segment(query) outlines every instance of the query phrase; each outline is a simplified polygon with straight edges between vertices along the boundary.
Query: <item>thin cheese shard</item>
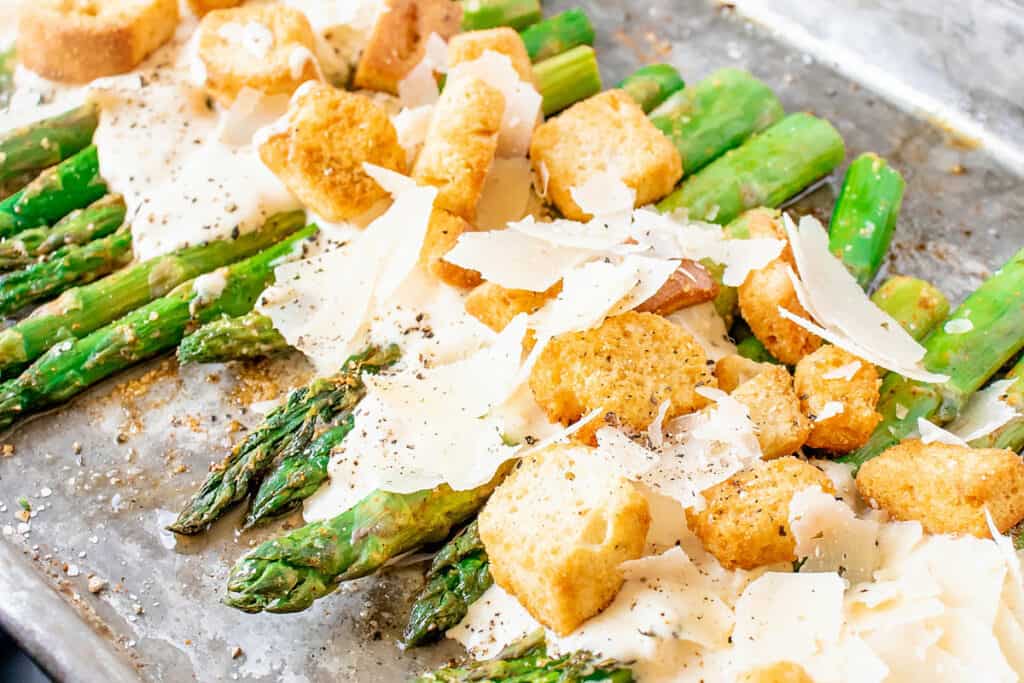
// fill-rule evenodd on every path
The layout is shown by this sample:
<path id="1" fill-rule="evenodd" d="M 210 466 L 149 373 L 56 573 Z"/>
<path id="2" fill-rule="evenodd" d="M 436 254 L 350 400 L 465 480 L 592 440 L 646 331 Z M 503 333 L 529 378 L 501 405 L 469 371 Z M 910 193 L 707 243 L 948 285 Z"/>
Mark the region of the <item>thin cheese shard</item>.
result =
<path id="1" fill-rule="evenodd" d="M 593 251 L 557 246 L 545 240 L 514 230 L 496 230 L 487 232 L 468 232 L 461 235 L 456 244 L 445 256 L 445 261 L 463 268 L 479 271 L 484 279 L 510 289 L 521 289 L 538 292 L 545 291 L 561 279 L 570 270 L 593 256 Z"/>
<path id="2" fill-rule="evenodd" d="M 1005 401 L 1007 391 L 1018 379 L 994 381 L 990 386 L 972 395 L 964 408 L 953 422 L 947 425 L 946 429 L 966 442 L 986 436 L 1000 428 L 1019 415 L 1017 410 Z"/>
<path id="3" fill-rule="evenodd" d="M 678 325 L 691 334 L 702 347 L 710 360 L 717 361 L 726 356 L 737 354 L 736 346 L 730 337 L 725 323 L 715 306 L 714 302 L 707 302 L 694 306 L 685 307 L 667 316 L 668 320 Z"/>
<path id="4" fill-rule="evenodd" d="M 495 158 L 486 179 L 476 208 L 477 212 L 475 225 L 480 230 L 488 231 L 504 229 L 511 223 L 522 220 L 529 207 L 532 178 L 529 161 L 521 156 L 513 158 Z"/>
<path id="5" fill-rule="evenodd" d="M 797 557 L 803 561 L 800 572 L 835 572 L 854 584 L 871 580 L 873 572 L 878 562 L 877 541 L 879 525 L 876 521 L 858 519 L 850 507 L 815 486 L 798 492 L 792 497 L 789 507 L 789 523 L 796 542 L 795 551 Z"/>
<path id="6" fill-rule="evenodd" d="M 968 446 L 967 442 L 960 437 L 938 426 L 924 418 L 918 418 L 917 427 L 922 443 L 926 444 L 935 443 L 940 443 L 957 446 Z"/>

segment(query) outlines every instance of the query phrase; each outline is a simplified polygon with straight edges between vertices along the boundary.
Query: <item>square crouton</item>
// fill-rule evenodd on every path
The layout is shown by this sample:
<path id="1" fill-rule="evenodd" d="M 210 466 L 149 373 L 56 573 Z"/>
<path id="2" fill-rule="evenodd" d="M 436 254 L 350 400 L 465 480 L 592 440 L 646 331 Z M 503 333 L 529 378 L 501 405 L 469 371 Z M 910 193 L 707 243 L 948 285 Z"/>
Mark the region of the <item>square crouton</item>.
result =
<path id="1" fill-rule="evenodd" d="M 595 462 L 591 449 L 558 444 L 525 459 L 497 489 L 479 516 L 479 532 L 490 561 L 490 569 L 496 583 L 516 597 L 539 622 L 564 636 L 609 605 L 623 583 L 619 564 L 640 557 L 651 520 L 646 498 L 632 483 Z"/>
<path id="2" fill-rule="evenodd" d="M 742 383 L 731 393 L 732 397 L 746 407 L 752 420 L 763 457 L 769 459 L 792 454 L 804 445 L 811 431 L 811 421 L 800 411 L 800 401 L 794 388 L 793 378 L 784 367 L 762 363 L 761 371 L 752 378 Z"/>
<path id="3" fill-rule="evenodd" d="M 456 35 L 449 41 L 447 58 L 449 70 L 460 64 L 476 60 L 489 50 L 509 57 L 513 67 L 523 82 L 535 83 L 532 63 L 520 34 L 512 28 L 506 27 L 466 32 Z"/>
<path id="4" fill-rule="evenodd" d="M 174 35 L 179 19 L 178 0 L 35 0 L 22 3 L 19 12 L 17 55 L 22 64 L 31 70 L 53 80 L 76 83 L 84 83 L 100 77 L 128 72 L 137 66 L 151 53 Z"/>
<path id="5" fill-rule="evenodd" d="M 405 172 L 406 156 L 398 141 L 396 132 L 386 113 L 367 97 L 335 89 L 327 85 L 312 84 L 292 100 L 288 113 L 288 128 L 269 136 L 259 147 L 260 158 L 308 208 L 330 221 L 343 221 L 358 217 L 389 196 L 364 170 L 363 163 L 367 162 L 399 172 Z"/>
<path id="6" fill-rule="evenodd" d="M 775 358 L 788 365 L 794 365 L 802 358 L 818 349 L 822 343 L 820 338 L 780 314 L 778 308 L 783 308 L 794 314 L 807 319 L 812 318 L 799 301 L 794 286 L 788 275 L 789 264 L 780 257 L 761 269 L 751 272 L 738 290 L 738 302 L 741 313 L 756 337 Z"/>
<path id="7" fill-rule="evenodd" d="M 789 526 L 789 505 L 793 495 L 811 486 L 820 486 L 824 492 L 834 493 L 832 483 L 823 471 L 804 461 L 791 456 L 771 460 L 761 466 L 741 472 L 702 493 L 707 506 L 700 511 L 690 508 L 686 510 L 688 526 L 701 540 L 704 546 L 727 569 L 750 569 L 769 564 L 793 561 L 795 557 L 795 542 Z"/>
<path id="8" fill-rule="evenodd" d="M 566 217 L 575 220 L 587 220 L 592 217 L 583 211 L 572 198 L 570 190 L 583 185 L 598 172 L 608 171 L 620 175 L 623 182 L 636 191 L 635 207 L 656 201 L 670 192 L 683 173 L 680 157 L 674 145 L 652 124 L 638 104 L 622 90 L 609 90 L 578 103 L 536 129 L 530 145 L 531 162 L 537 177 L 548 177 L 547 194 Z"/>
<path id="9" fill-rule="evenodd" d="M 198 57 L 206 72 L 205 88 L 224 106 L 230 106 L 242 89 L 248 87 L 270 95 L 280 94 L 291 95 L 303 82 L 321 79 L 318 64 L 314 55 L 315 36 L 306 16 L 300 11 L 282 4 L 266 4 L 211 11 L 203 17 L 198 30 Z"/>
<path id="10" fill-rule="evenodd" d="M 471 222 L 475 221 L 476 209 L 486 178 L 496 153 L 499 133 L 505 105 L 504 97 L 500 91 L 475 78 L 460 78 L 448 82 L 434 110 L 422 148 L 413 170 L 413 177 L 422 184 L 435 186 L 440 188 L 434 205 Z"/>
<path id="11" fill-rule="evenodd" d="M 865 500 L 889 513 L 894 519 L 919 521 L 925 530 L 932 534 L 961 533 L 986 538 L 991 536 L 984 513 L 987 508 L 997 529 L 1003 533 L 1024 519 L 1024 462 L 1014 451 L 998 449 L 977 449 L 934 442 L 927 445 L 918 440 L 908 440 L 889 449 L 861 466 L 856 478 L 857 489 Z"/>
<path id="12" fill-rule="evenodd" d="M 458 33 L 461 27 L 462 15 L 461 3 L 451 0 L 387 0 L 370 35 L 359 61 L 354 78 L 354 87 L 398 94 L 398 85 L 424 57 L 427 39 L 433 32 L 446 40 Z"/>
<path id="13" fill-rule="evenodd" d="M 865 444 L 882 417 L 876 410 L 881 382 L 875 367 L 838 347 L 827 344 L 800 360 L 795 367 L 795 384 L 803 413 L 812 420 L 813 427 L 806 445 L 836 453 L 847 453 Z"/>
<path id="14" fill-rule="evenodd" d="M 491 282 L 486 282 L 476 287 L 466 298 L 464 304 L 466 312 L 496 332 L 501 332 L 515 316 L 521 313 L 531 314 L 539 310 L 549 301 L 557 296 L 561 290 L 560 281 L 544 292 L 534 292 L 529 290 L 509 289 Z"/>
<path id="15" fill-rule="evenodd" d="M 191 11 L 196 15 L 201 17 L 213 10 L 233 8 L 243 4 L 244 0 L 186 0 Z"/>
<path id="16" fill-rule="evenodd" d="M 793 662 L 784 661 L 761 667 L 744 672 L 739 678 L 737 683 L 814 683 L 813 679 L 808 675 L 803 667 Z"/>
<path id="17" fill-rule="evenodd" d="M 420 256 L 421 264 L 434 276 L 450 285 L 458 287 L 475 287 L 482 282 L 480 274 L 476 271 L 462 268 L 446 262 L 443 258 L 455 245 L 460 235 L 474 230 L 473 226 L 461 218 L 441 209 L 433 209 Z"/>
<path id="18" fill-rule="evenodd" d="M 559 335 L 548 342 L 533 368 L 529 382 L 535 400 L 550 419 L 569 426 L 594 409 L 600 409 L 605 417 L 634 432 L 644 431 L 657 416 L 662 402 L 669 401 L 666 419 L 695 411 L 709 402 L 695 390 L 700 386 L 714 386 L 715 380 L 709 369 L 703 348 L 687 331 L 656 314 L 628 312 L 607 319 L 597 328 Z M 576 433 L 576 438 L 585 443 L 596 444 L 596 431 L 604 425 L 605 420 L 595 419 Z"/>

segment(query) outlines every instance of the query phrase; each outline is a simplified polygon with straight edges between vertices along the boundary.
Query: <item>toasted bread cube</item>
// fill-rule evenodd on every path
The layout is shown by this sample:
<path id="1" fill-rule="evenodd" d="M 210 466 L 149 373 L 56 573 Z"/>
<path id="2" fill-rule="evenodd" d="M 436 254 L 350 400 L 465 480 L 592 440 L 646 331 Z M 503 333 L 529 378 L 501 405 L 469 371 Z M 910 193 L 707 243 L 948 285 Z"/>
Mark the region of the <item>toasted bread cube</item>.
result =
<path id="1" fill-rule="evenodd" d="M 748 409 L 764 458 L 770 459 L 794 453 L 805 444 L 812 429 L 810 420 L 801 412 L 800 401 L 794 388 L 793 378 L 784 367 L 763 363 L 761 371 L 752 378 L 742 383 L 730 395 Z"/>
<path id="2" fill-rule="evenodd" d="M 398 141 L 396 132 L 386 113 L 368 98 L 320 84 L 312 84 L 294 98 L 289 108 L 287 129 L 270 135 L 259 147 L 261 159 L 308 208 L 330 221 L 344 221 L 360 216 L 389 196 L 364 170 L 363 163 L 367 162 L 399 172 L 406 170 L 406 156 Z"/>
<path id="3" fill-rule="evenodd" d="M 744 672 L 740 677 L 737 683 L 814 683 L 813 679 L 808 675 L 803 667 L 793 662 L 784 661 L 761 667 Z"/>
<path id="4" fill-rule="evenodd" d="M 856 478 L 857 489 L 865 500 L 889 513 L 894 519 L 920 522 L 925 530 L 932 534 L 961 533 L 987 538 L 990 534 L 985 514 L 987 508 L 997 529 L 1003 533 L 1024 519 L 1024 462 L 1014 451 L 999 449 L 977 449 L 935 442 L 927 444 L 915 439 L 905 441 L 889 449 L 861 466 Z"/>
<path id="5" fill-rule="evenodd" d="M 243 4 L 244 0 L 187 0 L 187 4 L 194 14 L 201 17 L 213 10 L 233 8 Z"/>
<path id="6" fill-rule="evenodd" d="M 230 106 L 240 91 L 247 87 L 269 94 L 291 94 L 306 81 L 322 79 L 314 53 L 315 36 L 306 16 L 298 10 L 282 4 L 267 4 L 246 6 L 209 12 L 200 23 L 198 31 L 198 57 L 206 71 L 205 88 L 224 106 Z"/>
<path id="7" fill-rule="evenodd" d="M 422 149 L 414 166 L 413 177 L 422 184 L 437 186 L 439 190 L 435 205 L 471 222 L 475 220 L 477 204 L 497 149 L 498 137 L 505 105 L 504 97 L 500 91 L 475 78 L 460 78 L 448 83 L 435 108 Z"/>
<path id="8" fill-rule="evenodd" d="M 738 289 L 738 300 L 741 313 L 756 337 L 774 357 L 786 364 L 793 365 L 806 355 L 818 349 L 821 344 L 820 338 L 780 314 L 777 310 L 781 307 L 798 316 L 809 319 L 810 315 L 798 300 L 795 290 L 787 272 L 788 264 L 780 257 L 759 270 L 750 273 L 745 281 Z"/>
<path id="9" fill-rule="evenodd" d="M 636 433 L 645 430 L 656 417 L 663 402 L 669 401 L 666 419 L 695 411 L 709 402 L 695 390 L 700 386 L 715 386 L 715 380 L 709 370 L 704 350 L 696 340 L 682 328 L 655 314 L 629 312 L 606 319 L 598 328 L 559 335 L 548 342 L 531 372 L 530 385 L 535 400 L 551 420 L 567 425 L 574 423 L 590 411 L 600 408 L 607 418 Z M 604 420 L 594 419 L 575 434 L 584 443 L 596 443 L 596 431 L 604 425 Z"/>
<path id="10" fill-rule="evenodd" d="M 521 313 L 532 314 L 544 306 L 547 302 L 556 297 L 561 290 L 561 281 L 544 292 L 535 292 L 527 290 L 509 289 L 491 282 L 485 282 L 473 290 L 465 299 L 465 308 L 468 313 L 496 332 L 500 332 L 517 315 Z"/>
<path id="11" fill-rule="evenodd" d="M 650 121 L 636 102 L 622 90 L 609 90 L 577 103 L 558 116 L 544 123 L 535 130 L 530 147 L 531 162 L 537 177 L 548 177 L 547 194 L 566 217 L 575 220 L 589 220 L 590 216 L 577 205 L 570 193 L 571 188 L 581 186 L 599 172 L 609 171 L 621 175 L 621 180 L 636 191 L 635 207 L 656 201 L 670 192 L 683 173 L 680 156 L 674 146 Z"/>
<path id="12" fill-rule="evenodd" d="M 646 497 L 629 481 L 595 462 L 590 448 L 557 444 L 525 459 L 496 490 L 479 516 L 479 532 L 490 561 L 490 571 L 496 583 L 516 597 L 537 620 L 561 635 L 566 635 L 610 604 L 624 581 L 618 565 L 641 555 L 651 520 Z"/>
<path id="13" fill-rule="evenodd" d="M 130 71 L 174 35 L 179 19 L 178 0 L 35 0 L 22 3 L 19 12 L 17 55 L 22 64 L 32 71 L 53 80 L 78 83 Z"/>
<path id="14" fill-rule="evenodd" d="M 476 60 L 489 50 L 507 56 L 522 81 L 529 83 L 535 83 L 532 63 L 520 34 L 510 27 L 500 27 L 491 29 L 466 32 L 452 37 L 448 45 L 448 68 L 451 69 L 459 64 Z"/>
<path id="15" fill-rule="evenodd" d="M 700 538 L 704 546 L 727 569 L 752 569 L 764 565 L 795 560 L 795 543 L 789 524 L 789 505 L 793 495 L 811 486 L 820 486 L 824 492 L 834 493 L 833 485 L 825 473 L 809 463 L 791 456 L 770 460 L 761 466 L 735 474 L 729 479 L 703 492 L 706 505 L 703 510 L 686 509 L 688 527 Z"/>
<path id="16" fill-rule="evenodd" d="M 380 14 L 360 58 L 354 78 L 354 87 L 398 94 L 398 84 L 424 57 L 427 39 L 434 32 L 446 41 L 460 31 L 462 18 L 462 5 L 454 0 L 387 0 L 384 10 Z"/>
<path id="17" fill-rule="evenodd" d="M 768 364 L 757 362 L 736 354 L 732 354 L 723 357 L 716 362 L 715 373 L 719 389 L 731 393 L 742 384 L 752 379 L 762 372 Z"/>
<path id="18" fill-rule="evenodd" d="M 460 235 L 474 230 L 473 226 L 461 218 L 441 209 L 433 209 L 420 256 L 421 262 L 431 274 L 450 285 L 458 287 L 475 287 L 483 282 L 480 275 L 477 271 L 462 268 L 447 262 L 442 258 L 454 247 Z"/>
<path id="19" fill-rule="evenodd" d="M 846 453 L 864 445 L 883 416 L 876 411 L 881 381 L 874 366 L 859 359 L 840 347 L 825 345 L 800 360 L 795 369 L 795 384 L 803 413 L 813 420 L 813 428 L 806 445 L 838 453 Z M 842 412 L 830 417 L 821 419 L 829 403 L 842 405 Z M 853 370 L 849 379 L 844 375 Z"/>

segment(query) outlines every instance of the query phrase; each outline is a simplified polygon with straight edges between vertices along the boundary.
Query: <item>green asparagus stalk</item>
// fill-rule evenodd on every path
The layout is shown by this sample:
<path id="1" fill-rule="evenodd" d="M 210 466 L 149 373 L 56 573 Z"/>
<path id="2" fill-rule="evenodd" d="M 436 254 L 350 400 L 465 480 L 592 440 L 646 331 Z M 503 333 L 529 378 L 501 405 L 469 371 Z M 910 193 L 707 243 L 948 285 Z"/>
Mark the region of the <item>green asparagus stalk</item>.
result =
<path id="1" fill-rule="evenodd" d="M 453 491 L 448 485 L 408 494 L 375 491 L 345 512 L 329 520 L 310 523 L 284 536 L 264 543 L 238 561 L 230 572 L 226 604 L 248 612 L 293 612 L 306 609 L 317 599 L 334 591 L 341 582 L 369 575 L 397 556 L 420 547 L 446 539 L 454 528 L 464 523 L 478 512 L 503 475 L 504 470 L 489 483 L 469 491 Z"/>
<path id="2" fill-rule="evenodd" d="M 613 660 L 601 660 L 584 650 L 567 655 L 553 656 L 548 654 L 543 630 L 539 629 L 518 642 L 511 645 L 491 660 L 468 663 L 461 667 L 450 667 L 426 674 L 416 679 L 416 683 L 582 683 L 586 682 L 619 683 L 631 683 L 634 679 L 628 667 Z"/>
<path id="3" fill-rule="evenodd" d="M 679 72 L 669 64 L 653 64 L 641 67 L 621 81 L 617 87 L 626 91 L 641 106 L 645 113 L 649 113 L 663 102 L 672 94 L 684 88 L 685 84 Z"/>
<path id="4" fill-rule="evenodd" d="M 681 156 L 685 173 L 691 175 L 728 151 L 739 146 L 752 135 L 768 128 L 784 117 L 783 107 L 770 88 L 747 72 L 738 69 L 726 68 L 717 71 L 696 84 L 674 93 L 650 114 L 651 120 L 675 145 Z"/>
<path id="5" fill-rule="evenodd" d="M 97 149 L 93 146 L 89 146 L 57 165 L 44 171 L 26 187 L 0 202 L 0 237 L 8 237 L 24 229 L 52 223 L 76 209 L 82 208 L 107 194 L 107 186 L 99 174 Z"/>
<path id="6" fill-rule="evenodd" d="M 0 315 L 9 315 L 34 302 L 52 298 L 72 287 L 89 283 L 122 267 L 132 260 L 132 237 L 130 231 L 124 230 L 81 246 L 70 246 L 59 249 L 50 259 L 0 277 Z"/>
<path id="7" fill-rule="evenodd" d="M 84 209 L 74 210 L 51 228 L 44 226 L 24 230 L 10 238 L 0 242 L 0 271 L 24 267 L 34 262 L 41 256 L 48 255 L 62 247 L 83 244 L 109 235 L 122 225 L 126 214 L 125 204 L 121 195 L 107 195 Z"/>
<path id="8" fill-rule="evenodd" d="M 447 543 L 436 555 L 426 576 L 426 586 L 417 597 L 411 609 L 409 620 L 402 640 L 407 647 L 421 645 L 439 639 L 450 628 L 458 624 L 466 615 L 469 605 L 476 601 L 492 584 L 487 555 L 479 534 L 476 519 Z"/>
<path id="9" fill-rule="evenodd" d="M 212 469 L 206 480 L 168 529 L 181 534 L 197 534 L 221 516 L 225 511 L 248 495 L 281 454 L 301 456 L 313 439 L 318 426 L 324 423 L 329 424 L 353 408 L 366 393 L 361 378 L 363 372 L 375 373 L 395 362 L 400 354 L 394 345 L 382 348 L 373 346 L 347 359 L 339 372 L 331 377 L 318 379 L 290 394 L 285 404 L 273 410 L 259 427 L 235 446 L 222 463 Z M 278 501 L 272 508 L 261 503 L 260 515 L 282 510 L 290 500 L 296 500 L 294 489 L 290 489 L 284 501 Z M 260 501 L 274 497 L 268 490 Z M 259 521 L 254 515 L 252 522 Z M 303 457 L 314 455 L 308 452 Z"/>
<path id="10" fill-rule="evenodd" d="M 830 222 L 829 237 L 830 251 L 844 263 L 862 286 L 866 288 L 872 281 L 880 268 L 893 238 L 905 186 L 902 175 L 875 153 L 865 153 L 854 160 L 848 170 Z"/>
<path id="11" fill-rule="evenodd" d="M 227 317 L 208 323 L 185 338 L 179 346 L 177 354 L 180 363 L 214 363 L 235 360 L 262 358 L 289 350 L 290 346 L 268 317 L 260 313 L 253 311 L 243 316 L 231 318 Z"/>
<path id="12" fill-rule="evenodd" d="M 947 317 L 950 307 L 949 301 L 942 292 L 933 285 L 923 280 L 905 276 L 893 276 L 885 281 L 871 296 L 871 300 L 880 308 L 892 317 L 917 341 L 921 341 L 929 334 Z"/>
<path id="13" fill-rule="evenodd" d="M 193 324 L 201 324 L 222 314 L 237 315 L 252 307 L 260 294 L 273 280 L 275 267 L 295 250 L 296 243 L 315 234 L 316 226 L 310 226 L 262 252 L 227 267 L 224 272 L 225 286 L 217 295 L 206 297 L 193 281 L 184 282 L 162 298 L 157 299 L 83 338 L 57 344 L 18 377 L 0 385 L 0 429 L 5 429 L 30 414 L 65 401 L 89 387 L 119 371 L 174 347 Z"/>
<path id="14" fill-rule="evenodd" d="M 98 123 L 99 108 L 91 102 L 56 116 L 38 121 L 10 131 L 0 136 L 0 185 L 24 174 L 34 174 L 61 162 L 89 146 Z"/>
<path id="15" fill-rule="evenodd" d="M 219 240 L 186 248 L 130 266 L 96 282 L 69 290 L 53 301 L 41 307 L 19 323 L 0 332 L 0 375 L 8 377 L 38 357 L 59 341 L 80 338 L 152 300 L 163 296 L 177 285 L 196 276 L 251 255 L 276 243 L 302 227 L 305 219 L 303 211 L 275 215 L 261 229 L 230 240 Z"/>
<path id="16" fill-rule="evenodd" d="M 346 413 L 338 425 L 330 428 L 310 443 L 307 447 L 292 455 L 286 455 L 271 473 L 265 478 L 254 496 L 251 508 L 246 519 L 245 527 L 249 528 L 294 510 L 307 498 L 314 494 L 328 477 L 328 469 L 332 448 L 341 443 L 354 426 L 354 419 L 351 413 Z"/>
<path id="17" fill-rule="evenodd" d="M 462 31 L 472 31 L 507 26 L 520 31 L 539 21 L 542 17 L 540 0 L 461 0 L 463 12 Z"/>
<path id="18" fill-rule="evenodd" d="M 734 150 L 727 153 L 684 181 L 679 188 L 657 205 L 663 211 L 686 209 L 690 218 L 723 224 L 730 222 L 745 210 L 756 207 L 776 207 L 816 180 L 832 171 L 842 160 L 845 152 L 842 138 L 828 122 L 805 113 L 796 113 L 788 116 Z"/>
<path id="19" fill-rule="evenodd" d="M 918 417 L 928 419 L 941 425 L 950 421 L 959 413 L 968 398 L 1024 346 L 1024 250 L 1022 250 L 968 297 L 953 313 L 948 320 L 968 319 L 973 327 L 965 332 L 950 328 L 948 323 L 935 329 L 924 341 L 926 351 L 923 366 L 932 372 L 948 375 L 950 379 L 942 384 L 926 384 L 891 373 L 883 381 L 878 409 L 883 418 L 866 444 L 840 459 L 858 467 L 917 430 Z"/>
<path id="20" fill-rule="evenodd" d="M 538 62 L 561 54 L 575 47 L 583 45 L 593 46 L 595 31 L 587 15 L 582 9 L 574 8 L 540 21 L 522 31 L 521 35 L 531 61 Z"/>
<path id="21" fill-rule="evenodd" d="M 0 109 L 6 108 L 9 104 L 14 85 L 13 80 L 14 71 L 17 64 L 15 46 L 13 45 L 0 50 Z"/>
<path id="22" fill-rule="evenodd" d="M 534 75 L 538 85 L 538 90 L 542 96 L 542 109 L 545 116 L 550 116 L 578 101 L 591 96 L 601 91 L 602 84 L 595 51 L 590 46 L 578 46 L 554 57 L 549 58 L 534 65 Z"/>
<path id="23" fill-rule="evenodd" d="M 1024 358 L 1020 358 L 1015 364 L 1001 379 L 1014 380 L 1013 384 L 1008 387 L 1004 401 L 1017 411 L 1018 415 L 993 432 L 970 442 L 971 446 L 977 448 L 1004 448 L 1019 452 L 1024 446 L 1024 381 L 1020 381 L 1024 374 Z"/>

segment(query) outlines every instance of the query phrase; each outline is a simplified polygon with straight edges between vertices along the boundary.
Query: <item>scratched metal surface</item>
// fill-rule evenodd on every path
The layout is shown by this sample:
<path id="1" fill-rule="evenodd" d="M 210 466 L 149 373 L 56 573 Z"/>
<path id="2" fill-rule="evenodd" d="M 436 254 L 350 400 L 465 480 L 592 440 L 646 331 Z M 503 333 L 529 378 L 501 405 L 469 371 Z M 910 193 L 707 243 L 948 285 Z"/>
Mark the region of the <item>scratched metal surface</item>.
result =
<path id="1" fill-rule="evenodd" d="M 259 417 L 244 404 L 300 381 L 308 369 L 295 358 L 260 367 L 213 366 L 178 369 L 171 360 L 158 361 L 99 386 L 71 406 L 27 424 L 7 439 L 15 453 L 0 461 L 0 618 L 59 680 L 150 681 L 397 681 L 457 653 L 451 645 L 400 654 L 394 644 L 419 575 L 408 569 L 358 581 L 296 616 L 246 615 L 219 604 L 228 567 L 245 550 L 282 524 L 256 535 L 234 533 L 235 518 L 223 521 L 208 538 L 176 543 L 160 528 L 239 433 L 232 433 L 232 421 L 252 426 Z M 789 110 L 810 110 L 831 120 L 846 138 L 849 156 L 871 149 L 888 157 L 908 178 L 908 189 L 890 269 L 933 279 L 957 301 L 1024 241 L 1024 195 L 1020 178 L 997 164 L 989 153 L 889 104 L 865 86 L 838 75 L 832 68 L 726 9 L 697 0 L 612 1 L 584 3 L 599 28 L 598 52 L 607 83 L 614 83 L 644 60 L 672 61 L 691 82 L 726 64 L 748 68 L 775 88 Z M 829 18 L 829 38 L 857 49 L 864 30 L 884 28 L 885 40 L 913 34 L 915 47 L 942 56 L 971 37 L 976 57 L 965 64 L 961 54 L 927 62 L 928 73 L 922 73 L 920 54 L 886 50 L 884 67 L 912 87 L 932 88 L 936 80 L 961 99 L 951 103 L 969 113 L 983 107 L 994 94 L 961 87 L 971 74 L 990 73 L 984 59 L 1004 59 L 1020 21 L 970 21 L 995 5 L 1005 17 L 1006 3 L 958 3 L 963 22 L 922 22 L 909 3 L 842 0 Z M 1001 99 L 993 129 L 1012 132 L 1024 118 L 1024 100 L 1018 88 L 995 91 Z M 828 212 L 836 187 L 835 178 L 799 204 L 800 210 Z M 22 495 L 36 512 L 26 531 L 13 516 Z M 110 583 L 95 596 L 87 588 L 90 574 Z M 554 12 L 578 3 L 551 0 L 546 11 Z"/>

